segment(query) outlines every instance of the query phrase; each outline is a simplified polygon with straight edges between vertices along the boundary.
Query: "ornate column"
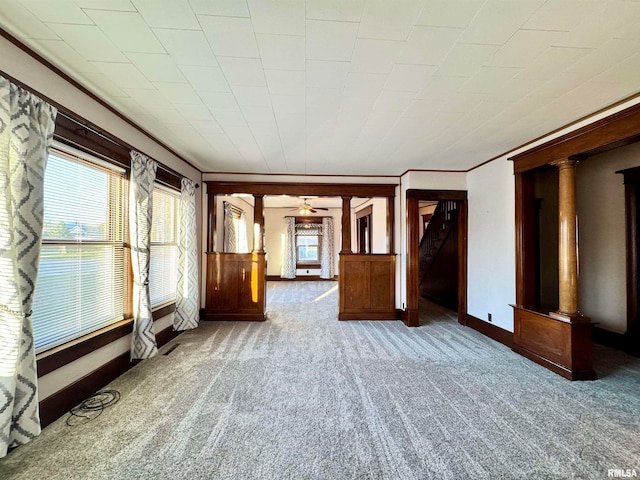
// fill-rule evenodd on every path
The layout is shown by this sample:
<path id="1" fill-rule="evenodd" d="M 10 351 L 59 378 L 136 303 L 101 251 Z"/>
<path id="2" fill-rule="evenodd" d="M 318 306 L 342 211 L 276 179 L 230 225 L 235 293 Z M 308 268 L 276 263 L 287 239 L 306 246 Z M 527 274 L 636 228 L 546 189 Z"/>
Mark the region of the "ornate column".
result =
<path id="1" fill-rule="evenodd" d="M 351 244 L 351 202 L 352 196 L 342 196 L 342 218 L 341 222 L 342 226 L 342 244 L 340 254 L 345 254 L 352 253 Z"/>
<path id="2" fill-rule="evenodd" d="M 575 170 L 576 160 L 568 158 L 554 163 L 559 168 L 559 231 L 558 242 L 559 264 L 559 308 L 557 313 L 568 318 L 581 316 L 578 307 L 578 272 L 576 204 L 575 189 Z"/>
<path id="3" fill-rule="evenodd" d="M 254 194 L 254 210 L 253 233 L 253 252 L 264 252 L 263 237 L 264 239 L 264 195 Z"/>

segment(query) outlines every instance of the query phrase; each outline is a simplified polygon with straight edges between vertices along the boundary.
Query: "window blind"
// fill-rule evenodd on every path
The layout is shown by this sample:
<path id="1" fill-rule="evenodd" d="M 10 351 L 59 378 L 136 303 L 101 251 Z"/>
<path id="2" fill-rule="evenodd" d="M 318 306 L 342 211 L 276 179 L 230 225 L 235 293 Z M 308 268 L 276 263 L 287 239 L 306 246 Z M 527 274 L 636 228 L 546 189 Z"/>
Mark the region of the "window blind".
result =
<path id="1" fill-rule="evenodd" d="M 179 197 L 176 193 L 168 189 L 156 186 L 153 191 L 153 216 L 152 216 L 150 272 L 149 282 L 150 298 L 152 308 L 176 299 L 178 255 L 177 238 Z"/>
<path id="2" fill-rule="evenodd" d="M 124 318 L 125 271 L 124 238 L 125 197 L 126 193 L 122 171 L 108 168 L 57 150 L 52 149 L 47 161 L 44 184 L 44 218 L 42 247 L 32 313 L 36 352 L 41 352 L 116 322 Z"/>

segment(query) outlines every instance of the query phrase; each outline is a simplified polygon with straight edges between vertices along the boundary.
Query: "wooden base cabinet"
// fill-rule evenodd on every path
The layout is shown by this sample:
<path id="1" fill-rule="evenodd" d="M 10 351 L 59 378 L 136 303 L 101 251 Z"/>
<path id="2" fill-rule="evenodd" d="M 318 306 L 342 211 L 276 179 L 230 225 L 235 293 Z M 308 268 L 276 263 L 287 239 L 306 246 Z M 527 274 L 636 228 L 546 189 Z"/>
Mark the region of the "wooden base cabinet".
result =
<path id="1" fill-rule="evenodd" d="M 340 254 L 339 307 L 339 320 L 393 320 L 397 319 L 395 307 L 395 255 L 389 254 Z"/>
<path id="2" fill-rule="evenodd" d="M 204 313 L 204 320 L 227 320 L 264 321 L 266 297 L 265 292 L 265 276 L 266 266 L 265 255 L 262 251 L 257 253 L 207 253 L 206 303 Z"/>

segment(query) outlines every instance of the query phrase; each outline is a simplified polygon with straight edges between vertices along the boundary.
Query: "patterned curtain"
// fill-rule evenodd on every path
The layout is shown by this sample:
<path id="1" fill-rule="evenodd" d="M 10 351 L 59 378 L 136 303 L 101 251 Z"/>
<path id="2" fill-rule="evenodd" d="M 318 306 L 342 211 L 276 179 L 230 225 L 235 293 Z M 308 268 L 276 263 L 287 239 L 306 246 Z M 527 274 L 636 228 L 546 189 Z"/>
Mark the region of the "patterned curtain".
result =
<path id="1" fill-rule="evenodd" d="M 283 249 L 283 254 L 281 272 L 281 278 L 292 279 L 296 277 L 296 251 L 295 228 L 295 217 L 285 217 L 286 232 L 285 235 Z"/>
<path id="2" fill-rule="evenodd" d="M 322 223 L 322 233 L 321 256 L 321 270 L 320 277 L 324 279 L 332 279 L 334 275 L 333 268 L 334 270 L 334 243 L 333 220 L 331 217 L 324 217 Z"/>
<path id="3" fill-rule="evenodd" d="M 179 331 L 196 328 L 199 320 L 199 286 L 198 263 L 197 233 L 196 220 L 195 185 L 190 179 L 182 178 L 179 212 L 178 263 L 178 283 L 176 293 L 176 309 L 173 322 L 174 330 Z"/>
<path id="4" fill-rule="evenodd" d="M 233 214 L 232 205 L 228 202 L 223 202 L 224 210 L 224 252 L 232 253 L 236 253 L 236 234 L 237 234 L 233 220 Z"/>
<path id="5" fill-rule="evenodd" d="M 152 215 L 152 194 L 156 173 L 157 163 L 139 152 L 131 151 L 131 168 L 129 202 L 129 218 L 132 270 L 134 278 L 133 295 L 133 333 L 131 353 L 131 359 L 144 359 L 152 357 L 157 354 L 157 346 L 153 326 L 153 322 L 149 294 L 150 238 Z"/>
<path id="6" fill-rule="evenodd" d="M 34 292 L 38 270 L 43 223 L 43 183 L 47 154 L 52 141 L 57 109 L 0 76 L 0 458 L 6 456 L 8 451 L 35 438 L 41 432 L 37 393 L 37 377 L 32 324 L 30 318 Z"/>
<path id="7" fill-rule="evenodd" d="M 238 223 L 238 229 L 237 233 L 239 240 L 239 245 L 238 252 L 243 253 L 248 253 L 249 251 L 248 243 L 247 238 L 247 229 L 246 214 L 243 210 L 240 215 L 240 219 Z"/>

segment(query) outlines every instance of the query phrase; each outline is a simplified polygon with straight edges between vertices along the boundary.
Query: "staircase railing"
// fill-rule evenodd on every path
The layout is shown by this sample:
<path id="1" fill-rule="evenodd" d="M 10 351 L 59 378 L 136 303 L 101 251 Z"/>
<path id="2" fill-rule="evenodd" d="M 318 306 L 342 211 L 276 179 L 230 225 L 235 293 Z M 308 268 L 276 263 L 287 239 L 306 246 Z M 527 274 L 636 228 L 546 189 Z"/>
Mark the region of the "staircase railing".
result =
<path id="1" fill-rule="evenodd" d="M 452 200 L 439 201 L 435 210 L 427 226 L 419 245 L 419 268 L 421 276 L 426 270 L 429 262 L 436 254 L 442 243 L 445 234 L 448 228 L 457 215 L 457 202 Z"/>

